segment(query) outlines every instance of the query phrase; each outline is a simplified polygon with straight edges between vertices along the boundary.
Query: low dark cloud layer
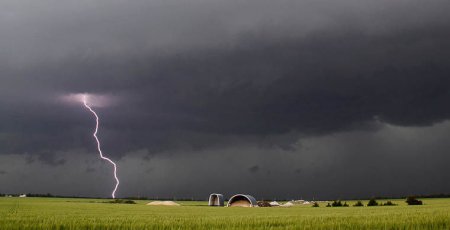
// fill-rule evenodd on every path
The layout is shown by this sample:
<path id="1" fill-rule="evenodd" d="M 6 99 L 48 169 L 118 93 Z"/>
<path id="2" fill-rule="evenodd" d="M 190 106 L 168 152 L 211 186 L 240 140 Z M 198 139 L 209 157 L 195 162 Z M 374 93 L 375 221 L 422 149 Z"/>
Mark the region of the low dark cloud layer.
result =
<path id="1" fill-rule="evenodd" d="M 205 171 L 199 155 L 220 161 L 222 154 L 241 167 L 254 188 L 263 188 L 264 184 L 277 180 L 283 182 L 258 196 L 293 196 L 301 192 L 313 196 L 334 196 L 367 195 L 368 189 L 360 193 L 345 192 L 345 186 L 338 183 L 349 177 L 369 188 L 365 178 L 386 179 L 386 187 L 399 183 L 393 194 L 427 192 L 428 187 L 444 180 L 445 168 L 439 164 L 447 159 L 445 139 L 428 146 L 427 135 L 443 138 L 449 133 L 441 130 L 450 114 L 447 103 L 450 99 L 450 58 L 449 5 L 444 1 L 323 1 L 209 1 L 193 0 L 181 3 L 176 1 L 80 1 L 75 4 L 49 0 L 38 4 L 32 1 L 0 1 L 0 28 L 5 35 L 0 40 L 0 153 L 5 159 L 15 155 L 25 165 L 42 164 L 49 176 L 68 165 L 69 159 L 84 158 L 87 151 L 95 155 L 95 145 L 90 134 L 93 127 L 93 118 L 81 105 L 64 103 L 59 98 L 64 95 L 83 92 L 113 96 L 120 99 L 116 105 L 97 109 L 102 119 L 100 135 L 105 150 L 113 159 L 126 162 L 136 151 L 148 166 L 137 167 L 136 176 L 151 180 L 164 178 L 152 159 L 170 159 L 175 165 L 187 161 L 186 166 L 177 165 L 164 173 L 174 187 L 155 182 L 160 188 L 146 188 L 141 191 L 159 196 L 179 185 L 177 196 L 193 196 L 196 191 L 183 191 L 181 181 L 175 179 L 180 167 L 194 168 L 184 172 L 193 178 Z M 413 166 L 406 166 L 396 153 L 429 159 L 423 171 L 436 178 L 414 188 L 408 175 L 424 178 Z M 380 133 L 390 135 L 391 127 L 408 130 L 400 135 L 415 135 L 414 140 L 424 145 L 412 150 L 409 142 L 383 139 L 378 146 L 372 136 Z M 233 184 L 233 168 L 219 167 L 222 176 L 230 185 L 215 185 L 216 189 L 231 192 L 235 188 L 245 188 L 244 182 Z M 266 164 L 285 154 L 295 156 L 292 163 Z M 100 169 L 86 165 L 75 180 L 80 181 L 84 173 L 97 174 Z M 304 141 L 325 146 L 320 154 L 315 147 L 309 153 Z M 317 159 L 322 154 L 334 156 L 336 165 Z M 78 190 L 80 194 L 102 195 L 101 191 Z M 362 137 L 340 138 L 359 132 L 369 133 Z M 309 169 L 302 164 L 304 160 L 315 159 Z M 53 187 L 47 192 L 70 193 L 65 190 Z M 282 186 L 300 181 L 308 186 Z M 133 194 L 138 182 L 123 194 Z M 374 162 L 372 167 L 360 167 L 368 162 Z M 193 183 L 193 179 L 183 178 L 184 183 Z M 398 178 L 389 178 L 394 169 Z M 243 159 L 249 161 L 244 165 L 237 163 Z M 335 183 L 331 191 L 322 191 Z M 450 192 L 444 186 L 439 192 Z M 297 191 L 290 195 L 288 189 Z"/>

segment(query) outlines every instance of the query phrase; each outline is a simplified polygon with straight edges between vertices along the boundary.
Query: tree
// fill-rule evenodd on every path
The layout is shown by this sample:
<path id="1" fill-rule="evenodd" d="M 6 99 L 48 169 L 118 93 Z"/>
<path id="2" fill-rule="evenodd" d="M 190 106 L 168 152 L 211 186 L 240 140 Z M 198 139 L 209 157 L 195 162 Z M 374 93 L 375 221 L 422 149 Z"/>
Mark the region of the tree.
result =
<path id="1" fill-rule="evenodd" d="M 343 206 L 341 201 L 339 200 L 335 201 L 332 201 L 334 202 L 330 205 L 333 207 L 342 207 Z"/>
<path id="2" fill-rule="evenodd" d="M 420 200 L 417 200 L 414 196 L 411 196 L 407 197 L 407 198 L 405 202 L 409 205 L 421 205 L 424 203 Z"/>
<path id="3" fill-rule="evenodd" d="M 390 201 L 388 201 L 384 203 L 383 206 L 395 206 L 398 205 Z"/>
<path id="4" fill-rule="evenodd" d="M 368 206 L 378 206 L 378 202 L 373 198 L 371 199 L 370 199 L 367 205 Z"/>
<path id="5" fill-rule="evenodd" d="M 357 207 L 361 207 L 365 205 L 360 201 L 358 201 L 352 206 Z"/>

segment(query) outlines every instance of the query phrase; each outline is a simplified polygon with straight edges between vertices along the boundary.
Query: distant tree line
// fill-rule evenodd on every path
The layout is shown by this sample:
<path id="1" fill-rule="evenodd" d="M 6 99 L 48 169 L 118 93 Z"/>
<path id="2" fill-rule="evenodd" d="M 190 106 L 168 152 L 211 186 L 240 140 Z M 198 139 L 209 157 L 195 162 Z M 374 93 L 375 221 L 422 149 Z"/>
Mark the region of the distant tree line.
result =
<path id="1" fill-rule="evenodd" d="M 45 194 L 35 194 L 30 193 L 26 194 L 27 196 L 28 197 L 57 197 L 49 193 Z"/>
<path id="2" fill-rule="evenodd" d="M 398 205 L 396 204 L 391 201 L 387 201 L 384 203 L 378 203 L 375 198 L 371 198 L 368 202 L 366 206 L 394 206 Z M 423 203 L 422 201 L 413 196 L 410 196 L 406 198 L 405 202 L 409 205 L 422 205 Z M 326 207 L 349 207 L 349 206 L 346 202 L 342 203 L 342 201 L 338 200 L 336 200 L 331 203 L 327 203 Z M 361 207 L 365 206 L 361 201 L 358 201 L 352 206 L 357 207 Z M 319 207 L 319 204 L 316 202 L 314 202 L 312 207 Z"/>
<path id="3" fill-rule="evenodd" d="M 405 199 L 409 197 L 424 198 L 450 198 L 450 194 L 446 194 L 443 193 L 439 194 L 433 194 L 423 195 L 425 194 L 419 195 L 399 196 L 376 196 L 371 198 L 377 199 L 381 199 L 385 200 L 390 199 Z M 363 199 L 364 198 L 358 198 L 362 200 L 367 200 L 367 198 Z M 355 200 L 359 200 L 357 199 L 352 199 Z"/>

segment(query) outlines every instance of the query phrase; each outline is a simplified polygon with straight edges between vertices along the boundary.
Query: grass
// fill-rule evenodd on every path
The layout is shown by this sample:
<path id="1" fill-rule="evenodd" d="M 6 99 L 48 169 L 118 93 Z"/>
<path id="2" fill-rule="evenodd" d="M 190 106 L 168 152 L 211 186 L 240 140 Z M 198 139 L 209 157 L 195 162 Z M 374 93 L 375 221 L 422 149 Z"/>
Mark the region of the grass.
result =
<path id="1" fill-rule="evenodd" d="M 52 198 L 2 198 L 0 200 L 0 229 L 142 229 L 450 229 L 450 199 L 423 199 L 424 206 L 407 206 L 403 200 L 391 200 L 399 206 L 361 207 L 351 207 L 356 201 L 347 201 L 350 207 L 325 207 L 325 203 L 321 203 L 319 208 L 312 208 L 311 205 L 285 208 L 281 207 L 263 208 L 240 208 L 208 207 L 206 202 L 180 202 L 183 206 L 172 207 L 162 206 L 146 206 L 147 201 L 138 201 L 133 205 L 105 203 L 105 200 L 87 199 Z M 386 201 L 379 200 L 380 204 Z M 368 201 L 363 201 L 366 205 Z"/>

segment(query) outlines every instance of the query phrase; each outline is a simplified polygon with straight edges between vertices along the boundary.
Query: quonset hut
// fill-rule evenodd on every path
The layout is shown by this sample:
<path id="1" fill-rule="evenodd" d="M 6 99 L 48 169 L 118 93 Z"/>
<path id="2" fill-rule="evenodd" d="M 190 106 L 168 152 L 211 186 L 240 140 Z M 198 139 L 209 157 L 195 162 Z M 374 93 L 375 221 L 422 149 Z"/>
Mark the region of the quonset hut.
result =
<path id="1" fill-rule="evenodd" d="M 231 197 L 228 202 L 228 207 L 258 207 L 257 202 L 255 198 L 249 195 L 239 194 L 238 194 Z"/>
<path id="2" fill-rule="evenodd" d="M 214 193 L 209 196 L 209 206 L 224 206 L 224 199 L 222 194 L 218 194 Z"/>

